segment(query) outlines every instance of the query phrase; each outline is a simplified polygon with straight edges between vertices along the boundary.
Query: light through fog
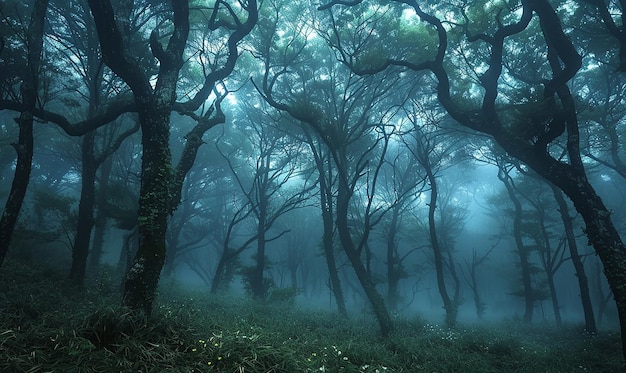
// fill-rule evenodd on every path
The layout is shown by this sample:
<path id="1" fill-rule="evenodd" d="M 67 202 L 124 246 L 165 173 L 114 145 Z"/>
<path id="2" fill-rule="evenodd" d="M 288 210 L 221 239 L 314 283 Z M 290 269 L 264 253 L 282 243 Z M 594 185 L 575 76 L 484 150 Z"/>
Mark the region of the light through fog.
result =
<path id="1" fill-rule="evenodd" d="M 619 371 L 626 359 L 626 263 L 625 230 L 626 45 L 621 2 L 484 1 L 480 2 L 270 1 L 81 1 L 3 1 L 0 26 L 0 202 L 0 314 L 0 371 L 103 371 L 398 372 Z"/>

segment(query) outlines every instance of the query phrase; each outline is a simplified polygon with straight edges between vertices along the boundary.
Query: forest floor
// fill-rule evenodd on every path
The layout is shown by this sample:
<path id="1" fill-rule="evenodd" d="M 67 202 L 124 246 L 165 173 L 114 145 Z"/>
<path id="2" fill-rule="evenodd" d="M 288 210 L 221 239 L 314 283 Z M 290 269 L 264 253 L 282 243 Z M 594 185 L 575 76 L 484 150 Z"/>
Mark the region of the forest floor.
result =
<path id="1" fill-rule="evenodd" d="M 525 326 L 515 322 L 504 322 L 495 326 L 462 326 L 452 331 L 416 318 L 412 320 L 396 320 L 396 331 L 385 339 L 378 335 L 375 321 L 366 315 L 346 320 L 326 312 L 309 312 L 287 304 L 260 304 L 239 299 L 216 297 L 170 288 L 162 290 L 151 318 L 136 315 L 119 306 L 119 296 L 111 279 L 105 276 L 90 281 L 86 290 L 77 291 L 59 272 L 8 260 L 0 270 L 0 372 L 286 372 L 439 372 L 619 372 L 622 363 L 620 339 L 617 331 L 605 331 L 597 336 L 585 336 L 580 327 L 572 326 L 559 329 L 544 325 Z"/>

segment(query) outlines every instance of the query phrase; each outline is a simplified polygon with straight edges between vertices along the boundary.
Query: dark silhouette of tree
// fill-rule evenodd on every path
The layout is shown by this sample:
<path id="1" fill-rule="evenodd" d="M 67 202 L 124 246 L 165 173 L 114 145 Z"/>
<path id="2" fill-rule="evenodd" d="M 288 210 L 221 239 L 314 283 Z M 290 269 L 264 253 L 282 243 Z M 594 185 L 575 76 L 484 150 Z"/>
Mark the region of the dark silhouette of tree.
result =
<path id="1" fill-rule="evenodd" d="M 319 157 L 318 161 L 328 161 L 324 169 L 334 172 L 336 191 L 332 196 L 332 202 L 335 208 L 335 225 L 339 242 L 349 261 L 379 323 L 382 335 L 387 335 L 392 331 L 393 325 L 383 299 L 370 273 L 362 260 L 372 228 L 380 221 L 385 211 L 374 204 L 378 177 L 384 164 L 385 155 L 393 129 L 386 121 L 398 110 L 394 104 L 385 107 L 381 104 L 392 95 L 392 88 L 400 81 L 391 74 L 384 77 L 359 77 L 344 70 L 335 64 L 330 55 L 325 53 L 324 41 L 316 40 L 318 49 L 310 48 L 307 35 L 314 30 L 305 22 L 286 35 L 277 32 L 278 15 L 263 27 L 264 38 L 260 44 L 258 53 L 265 69 L 261 85 L 257 87 L 269 104 L 303 123 L 325 147 L 330 158 Z M 356 226 L 350 222 L 351 210 L 353 205 L 362 206 L 362 218 Z M 319 64 L 317 68 L 305 64 L 311 62 L 312 53 L 317 57 Z M 358 199 L 360 190 L 364 198 Z M 329 265 L 332 274 L 334 269 Z"/>
<path id="2" fill-rule="evenodd" d="M 565 257 L 566 249 L 566 235 L 557 235 L 561 230 L 555 230 L 555 226 L 562 228 L 560 217 L 550 213 L 557 209 L 553 193 L 542 179 L 533 180 L 532 176 L 524 175 L 522 182 L 513 184 L 517 193 L 524 199 L 529 207 L 522 228 L 528 243 L 527 248 L 537 253 L 545 274 L 557 326 L 562 326 L 562 320 L 555 280 L 555 275 L 568 258 Z"/>
<path id="3" fill-rule="evenodd" d="M 304 205 L 316 183 L 309 183 L 307 176 L 297 169 L 301 167 L 300 155 L 304 145 L 295 141 L 280 130 L 281 122 L 273 122 L 270 116 L 249 111 L 247 120 L 239 122 L 241 126 L 252 146 L 253 154 L 239 154 L 245 157 L 243 162 L 237 162 L 232 153 L 222 155 L 229 165 L 236 182 L 248 203 L 254 217 L 256 249 L 254 256 L 254 266 L 244 273 L 245 281 L 249 285 L 252 297 L 265 300 L 269 287 L 265 276 L 267 244 L 289 232 L 285 230 L 275 235 L 268 236 L 268 232 L 274 227 L 277 220 L 289 212 Z M 294 181 L 301 177 L 302 181 Z M 240 133 L 242 139 L 244 133 Z M 295 183 L 290 186 L 289 182 Z"/>
<path id="4" fill-rule="evenodd" d="M 530 250 L 524 242 L 523 231 L 523 226 L 524 212 L 522 204 L 516 190 L 514 182 L 511 173 L 514 169 L 514 165 L 506 161 L 506 157 L 501 157 L 498 161 L 498 177 L 505 187 L 507 195 L 513 206 L 512 214 L 513 216 L 513 222 L 512 231 L 515 243 L 516 251 L 519 258 L 519 265 L 521 273 L 522 287 L 520 294 L 524 300 L 524 309 L 523 322 L 532 322 L 535 303 L 538 299 L 539 292 L 533 285 L 532 277 L 534 272 L 533 265 L 530 260 Z"/>
<path id="5" fill-rule="evenodd" d="M 13 146 L 17 154 L 17 162 L 11 188 L 0 221 L 0 267 L 4 262 L 24 199 L 31 174 L 33 151 L 33 123 L 39 94 L 41 58 L 43 47 L 44 23 L 49 0 L 36 0 L 33 5 L 29 23 L 26 31 L 24 45 L 26 52 L 25 60 L 26 66 L 21 75 L 20 98 L 21 114 L 16 120 L 19 127 L 19 139 Z"/>
<path id="6" fill-rule="evenodd" d="M 329 286 L 336 302 L 338 311 L 341 316 L 347 317 L 347 312 L 344 294 L 339 276 L 336 255 L 336 241 L 335 218 L 333 198 L 333 194 L 335 191 L 335 173 L 330 159 L 331 155 L 326 149 L 323 143 L 315 135 L 305 129 L 303 129 L 303 136 L 310 149 L 313 156 L 318 175 L 318 181 L 320 197 L 320 207 L 322 218 L 323 229 L 322 240 L 322 247 L 329 275 Z"/>
<path id="7" fill-rule="evenodd" d="M 288 68 L 275 75 L 271 68 L 270 55 L 265 55 L 266 73 L 263 78 L 262 91 L 270 104 L 280 110 L 285 111 L 308 126 L 325 146 L 331 157 L 326 168 L 335 172 L 336 192 L 332 197 L 335 208 L 335 225 L 340 243 L 378 320 L 382 334 L 387 335 L 392 331 L 393 325 L 381 294 L 377 291 L 375 282 L 362 260 L 371 231 L 388 209 L 379 207 L 374 203 L 378 178 L 384 163 L 385 155 L 393 129 L 384 119 L 391 117 L 398 108 L 392 105 L 378 111 L 379 105 L 391 95 L 391 89 L 398 81 L 390 75 L 378 78 L 361 78 L 351 74 L 345 75 L 332 67 L 328 72 L 330 81 L 324 82 L 312 77 L 301 76 L 305 87 L 313 86 L 310 91 L 303 89 L 306 95 L 286 102 L 280 101 L 285 92 L 279 92 L 275 83 L 286 84 L 292 78 L 286 76 Z M 363 206 L 362 217 L 357 227 L 350 222 L 351 209 L 354 205 Z M 361 200 L 357 191 L 363 191 Z"/>
<path id="8" fill-rule="evenodd" d="M 549 185 L 558 205 L 558 209 L 564 229 L 566 242 L 574 268 L 580 291 L 580 295 L 585 319 L 585 327 L 586 331 L 593 334 L 597 333 L 597 329 L 590 293 L 588 279 L 581 256 L 579 253 L 572 221 L 574 219 L 570 215 L 567 203 L 560 190 L 553 185 Z"/>
<path id="9" fill-rule="evenodd" d="M 452 207 L 450 185 L 442 196 L 440 179 L 443 171 L 462 160 L 462 153 L 459 141 L 450 130 L 446 128 L 445 117 L 422 102 L 415 100 L 410 100 L 407 109 L 407 116 L 408 128 L 401 138 L 407 149 L 419 165 L 427 183 L 427 188 L 425 192 L 429 194 L 427 218 L 427 229 L 430 245 L 432 250 L 438 288 L 446 314 L 445 322 L 448 327 L 455 327 L 460 299 L 460 282 L 453 257 L 454 236 L 458 233 L 457 225 L 464 219 L 456 214 L 458 207 Z"/>
<path id="10" fill-rule="evenodd" d="M 476 310 L 476 314 L 478 319 L 482 321 L 486 307 L 485 304 L 482 300 L 481 291 L 480 293 L 481 286 L 478 280 L 478 267 L 486 261 L 491 253 L 497 246 L 500 240 L 497 240 L 490 248 L 479 254 L 476 248 L 472 248 L 472 256 L 471 261 L 466 259 L 464 261 L 465 266 L 462 270 L 462 274 L 472 292 L 474 305 Z"/>
<path id="11" fill-rule="evenodd" d="M 415 157 L 403 147 L 399 145 L 389 152 L 387 162 L 391 166 L 384 169 L 380 189 L 380 197 L 391 206 L 391 211 L 381 220 L 382 232 L 382 238 L 385 244 L 387 290 L 386 301 L 391 311 L 397 311 L 402 297 L 399 291 L 400 281 L 409 277 L 405 262 L 417 249 L 413 249 L 401 251 L 400 239 L 405 235 L 413 236 L 407 232 L 415 230 L 406 223 L 405 215 L 414 208 L 418 197 L 425 189 L 425 178 Z M 414 237 L 409 240 L 414 244 Z"/>

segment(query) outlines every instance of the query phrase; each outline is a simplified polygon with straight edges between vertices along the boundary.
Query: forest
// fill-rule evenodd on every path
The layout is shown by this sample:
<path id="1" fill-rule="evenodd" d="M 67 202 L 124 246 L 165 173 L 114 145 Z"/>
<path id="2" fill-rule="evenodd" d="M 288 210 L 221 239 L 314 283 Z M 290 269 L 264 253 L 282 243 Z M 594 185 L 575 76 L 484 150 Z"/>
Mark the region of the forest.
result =
<path id="1" fill-rule="evenodd" d="M 0 1 L 0 298 L 0 372 L 618 372 L 626 369 L 626 140 L 626 0 L 424 0 L 22 0 Z"/>

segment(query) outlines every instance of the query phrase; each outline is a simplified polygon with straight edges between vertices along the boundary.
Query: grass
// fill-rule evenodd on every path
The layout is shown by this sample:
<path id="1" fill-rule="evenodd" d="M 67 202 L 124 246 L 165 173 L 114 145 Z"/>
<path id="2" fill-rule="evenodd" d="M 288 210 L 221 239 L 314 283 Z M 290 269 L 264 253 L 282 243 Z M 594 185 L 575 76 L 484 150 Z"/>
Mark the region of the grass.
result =
<path id="1" fill-rule="evenodd" d="M 576 327 L 558 329 L 544 325 L 526 326 L 511 322 L 489 327 L 470 326 L 449 330 L 416 318 L 412 320 L 396 320 L 396 332 L 386 339 L 378 335 L 375 321 L 365 315 L 344 320 L 331 313 L 309 312 L 284 305 L 263 305 L 244 300 L 225 297 L 217 298 L 181 290 L 163 292 L 150 319 L 118 306 L 119 299 L 110 280 L 96 280 L 86 291 L 77 291 L 59 273 L 8 260 L 0 271 L 0 372 L 308 372 L 543 372 L 619 372 L 622 365 L 620 341 L 618 332 L 607 332 L 595 337 L 587 337 Z"/>

